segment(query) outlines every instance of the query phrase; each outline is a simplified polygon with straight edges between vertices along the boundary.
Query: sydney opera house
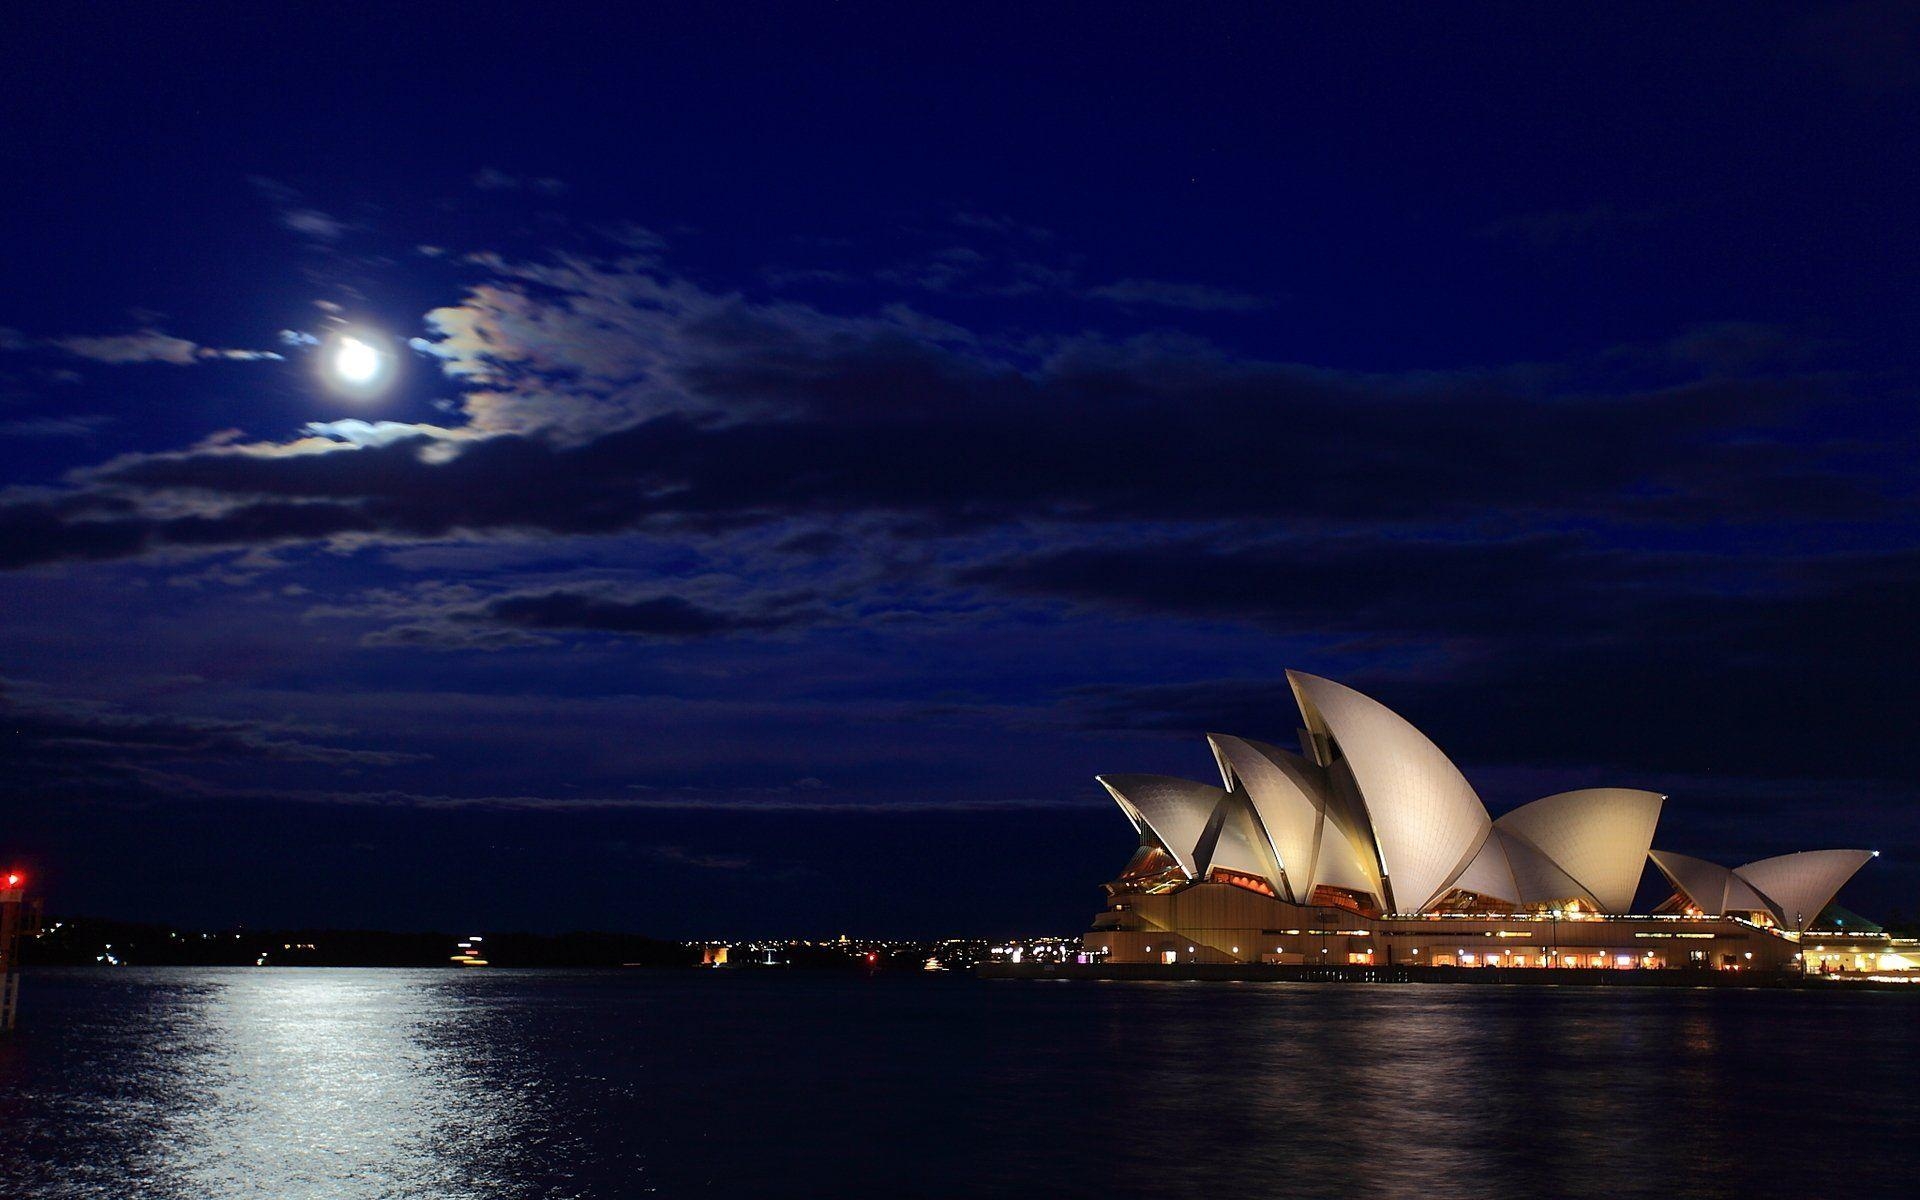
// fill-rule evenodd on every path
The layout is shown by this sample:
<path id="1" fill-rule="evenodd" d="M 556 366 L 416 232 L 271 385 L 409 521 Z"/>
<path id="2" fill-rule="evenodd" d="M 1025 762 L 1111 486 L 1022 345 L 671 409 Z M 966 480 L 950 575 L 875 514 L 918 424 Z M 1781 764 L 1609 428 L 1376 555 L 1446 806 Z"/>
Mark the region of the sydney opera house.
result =
<path id="1" fill-rule="evenodd" d="M 1221 777 L 1219 785 L 1150 774 L 1099 777 L 1139 835 L 1138 850 L 1107 889 L 1108 903 L 1082 941 L 1081 962 L 1120 964 L 1301 964 L 1385 966 L 1864 971 L 1912 967 L 1871 934 L 1815 927 L 1839 890 L 1874 852 L 1818 849 L 1729 867 L 1653 848 L 1664 795 L 1630 788 L 1591 788 L 1548 795 L 1493 819 L 1459 768 L 1414 726 L 1376 701 L 1332 680 L 1288 672 L 1302 720 L 1298 752 L 1229 735 L 1208 737 Z M 1649 858 L 1673 893 L 1648 914 L 1629 914 Z"/>

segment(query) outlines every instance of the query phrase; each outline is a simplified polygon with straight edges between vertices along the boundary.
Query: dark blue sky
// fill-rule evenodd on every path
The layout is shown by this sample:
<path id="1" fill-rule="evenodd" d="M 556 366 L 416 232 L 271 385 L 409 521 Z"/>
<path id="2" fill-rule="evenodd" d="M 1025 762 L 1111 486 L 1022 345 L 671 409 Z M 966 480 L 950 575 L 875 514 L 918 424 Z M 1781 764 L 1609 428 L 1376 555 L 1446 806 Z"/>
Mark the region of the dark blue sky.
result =
<path id="1" fill-rule="evenodd" d="M 1289 665 L 1350 682 L 1404 713 L 1458 760 L 1496 813 L 1547 792 L 1604 782 L 1671 793 L 1657 845 L 1726 862 L 1831 845 L 1882 849 L 1844 899 L 1871 914 L 1920 908 L 1915 345 L 1920 345 L 1920 6 L 1860 5 L 1272 9 L 1107 5 L 945 9 L 856 4 L 750 9 L 153 10 L 17 7 L 0 38 L 0 240 L 9 284 L 0 295 L 0 850 L 34 867 L 58 909 L 212 922 L 633 928 L 667 935 L 1073 931 L 1131 848 L 1130 830 L 1089 778 L 1101 770 L 1210 775 L 1206 730 L 1290 741 Z M 330 386 L 321 365 L 344 332 L 382 341 L 396 370 L 377 397 Z"/>

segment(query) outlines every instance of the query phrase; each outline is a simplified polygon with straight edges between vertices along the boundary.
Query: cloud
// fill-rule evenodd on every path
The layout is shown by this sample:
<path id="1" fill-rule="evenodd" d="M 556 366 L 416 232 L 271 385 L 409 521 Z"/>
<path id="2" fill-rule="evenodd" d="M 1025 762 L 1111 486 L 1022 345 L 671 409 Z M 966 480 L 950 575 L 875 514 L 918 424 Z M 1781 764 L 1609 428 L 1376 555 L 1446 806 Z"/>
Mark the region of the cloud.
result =
<path id="1" fill-rule="evenodd" d="M 283 182 L 262 176 L 253 176 L 248 179 L 254 190 L 274 207 L 276 220 L 280 225 L 316 246 L 329 247 L 342 240 L 355 226 L 311 205 L 299 190 Z"/>
<path id="2" fill-rule="evenodd" d="M 284 361 L 284 356 L 276 352 L 259 350 L 201 348 L 197 355 L 201 358 L 229 361 Z"/>
<path id="3" fill-rule="evenodd" d="M 1195 540 L 1145 541 L 1082 547 L 979 563 L 959 571 L 959 580 L 1023 594 L 1097 604 L 1142 613 L 1239 621 L 1294 632 L 1367 632 L 1380 635 L 1479 636 L 1590 621 L 1594 611 L 1659 581 L 1665 595 L 1686 578 L 1683 568 L 1660 558 L 1594 550 L 1570 534 L 1468 540 L 1373 534 L 1285 540 L 1230 548 Z"/>
<path id="4" fill-rule="evenodd" d="M 816 284 L 838 286 L 850 285 L 859 282 L 859 276 L 845 270 L 826 268 L 771 268 L 763 273 L 768 286 L 776 290 L 784 290 L 795 287 Z"/>
<path id="5" fill-rule="evenodd" d="M 1297 727 L 1301 718 L 1290 687 L 1283 677 L 1258 680 L 1219 678 L 1147 685 L 1088 684 L 1069 688 L 1061 694 L 1057 716 L 1067 727 L 1095 730 L 1128 730 L 1163 732 L 1188 737 L 1197 732 L 1268 731 L 1267 736 L 1284 741 L 1284 731 Z"/>
<path id="6" fill-rule="evenodd" d="M 1674 361 L 1719 374 L 1743 375 L 1780 364 L 1806 360 L 1822 346 L 1820 342 L 1776 325 L 1741 321 L 1723 321 L 1694 325 L 1668 340 L 1661 349 Z"/>
<path id="7" fill-rule="evenodd" d="M 1658 222 L 1659 214 L 1647 208 L 1624 209 L 1605 201 L 1583 206 L 1510 215 L 1490 222 L 1479 231 L 1484 238 L 1523 240 L 1539 250 L 1595 239 L 1604 235 L 1649 227 Z"/>
<path id="8" fill-rule="evenodd" d="M 184 366 L 197 362 L 199 348 L 194 342 L 150 329 L 129 334 L 96 336 L 74 336 L 52 339 L 51 344 L 75 356 L 106 364 L 121 364 L 158 362 Z"/>
<path id="9" fill-rule="evenodd" d="M 952 215 L 951 223 L 974 236 L 971 243 L 953 244 L 944 230 L 925 231 L 929 237 L 940 239 L 916 254 L 872 273 L 878 281 L 952 297 L 1019 299 L 1049 296 L 1143 308 L 1154 308 L 1196 313 L 1248 313 L 1273 308 L 1274 298 L 1199 282 L 1129 277 L 1098 285 L 1086 285 L 1080 276 L 1083 263 L 1079 256 L 1043 252 L 1042 244 L 1054 238 L 1050 231 L 982 213 L 963 212 Z M 776 287 L 810 283 L 849 284 L 860 278 L 838 265 L 816 269 L 786 268 L 768 273 L 769 282 Z"/>
<path id="10" fill-rule="evenodd" d="M 282 211 L 279 215 L 280 223 L 286 228 L 304 237 L 317 242 L 332 243 L 341 240 L 352 227 L 346 222 L 320 210 L 311 208 L 295 208 Z"/>
<path id="11" fill-rule="evenodd" d="M 662 250 L 667 246 L 667 239 L 657 232 L 632 221 L 623 221 L 597 227 L 596 232 L 614 245 L 643 256 Z"/>
<path id="12" fill-rule="evenodd" d="M 1442 523 L 1501 513 L 1508 522 L 1599 521 L 1652 526 L 1688 523 L 1705 504 L 1724 522 L 1865 519 L 1897 510 L 1899 456 L 1864 474 L 1844 434 L 1844 402 L 1822 378 L 1700 378 L 1616 394 L 1556 387 L 1552 370 L 1362 374 L 1233 357 L 1193 338 L 1067 339 L 1035 358 L 988 350 L 964 330 L 898 308 L 867 316 L 831 315 L 801 304 L 752 304 L 630 262 L 565 258 L 531 265 L 484 259 L 499 276 L 427 316 L 435 335 L 423 343 L 463 394 L 464 426 L 342 421 L 312 425 L 307 439 L 128 456 L 75 475 L 68 489 L 0 497 L 0 567 L 351 539 L 357 545 L 451 538 L 716 532 L 814 517 L 882 519 L 953 534 L 1038 521 L 1089 528 L 1116 522 Z"/>
<path id="13" fill-rule="evenodd" d="M 132 713 L 112 705 L 57 695 L 38 685 L 0 678 L 0 720 L 7 732 L 0 749 L 10 787 L 87 786 L 111 780 L 127 782 L 149 781 L 184 765 L 228 767 L 256 764 L 285 764 L 342 769 L 401 766 L 429 760 L 425 754 L 344 747 L 316 740 L 311 731 L 258 721 Z"/>
<path id="14" fill-rule="evenodd" d="M 113 420 L 110 416 L 103 414 L 79 414 L 65 417 L 39 417 L 0 421 L 0 437 L 38 438 L 90 437 Z"/>
<path id="15" fill-rule="evenodd" d="M 369 632 L 360 639 L 362 646 L 455 651 L 478 651 L 487 652 L 556 645 L 556 639 L 507 628 L 482 628 L 435 622 L 406 624 Z"/>
<path id="16" fill-rule="evenodd" d="M 478 607 L 454 614 L 455 621 L 494 623 L 520 629 L 599 632 L 638 637 L 685 639 L 788 627 L 803 618 L 798 611 L 749 613 L 729 611 L 698 604 L 676 595 L 649 595 L 626 598 L 562 589 L 516 594 L 493 599 Z"/>
<path id="17" fill-rule="evenodd" d="M 749 856 L 692 852 L 681 846 L 666 845 L 648 848 L 645 855 L 659 863 L 674 866 L 685 866 L 703 870 L 739 871 L 753 868 L 753 861 Z"/>
<path id="18" fill-rule="evenodd" d="M 553 645 L 556 633 L 602 634 L 630 638 L 685 641 L 794 629 L 822 621 L 827 615 L 805 596 L 789 595 L 726 605 L 701 602 L 681 595 L 598 584 L 513 591 L 475 601 L 473 587 L 429 588 L 413 595 L 382 594 L 359 606 L 321 606 L 307 615 L 324 617 L 407 616 L 405 623 L 370 633 L 361 642 L 371 646 L 400 646 L 444 650 L 494 650 Z"/>
<path id="19" fill-rule="evenodd" d="M 35 340 L 13 331 L 0 342 L 0 350 L 23 351 L 44 347 L 58 350 L 75 357 L 106 365 L 160 363 L 181 366 L 212 360 L 237 361 L 281 361 L 284 356 L 272 351 L 208 347 L 152 328 L 145 328 L 131 333 L 104 335 L 76 335 Z"/>
<path id="20" fill-rule="evenodd" d="M 356 418 L 346 418 L 328 422 L 310 422 L 303 426 L 303 432 L 311 436 L 358 446 L 380 446 L 403 440 L 417 439 L 423 436 L 438 438 L 454 438 L 460 436 L 453 431 L 436 426 L 383 420 L 371 422 Z"/>
<path id="21" fill-rule="evenodd" d="M 963 210 L 954 212 L 950 218 L 953 225 L 964 229 L 1007 237 L 1023 238 L 1036 241 L 1049 241 L 1055 236 L 1052 230 L 1019 221 L 1009 217 L 975 211 Z"/>
<path id="22" fill-rule="evenodd" d="M 1202 284 L 1160 280 L 1127 278 L 1113 283 L 1087 289 L 1085 295 L 1126 305 L 1152 305 L 1198 312 L 1254 312 L 1274 307 L 1274 301 L 1268 297 Z"/>
<path id="23" fill-rule="evenodd" d="M 472 256 L 472 263 L 495 272 L 495 278 L 471 289 L 461 303 L 431 310 L 425 317 L 432 336 L 414 341 L 414 348 L 438 358 L 444 372 L 466 390 L 464 412 L 476 432 L 547 432 L 570 438 L 589 436 L 670 411 L 713 411 L 727 399 L 701 395 L 692 376 L 705 363 L 747 351 L 806 353 L 819 343 L 890 338 L 901 341 L 965 337 L 965 330 L 931 321 L 901 306 L 867 317 L 837 317 L 800 304 L 755 304 L 659 272 L 651 256 L 642 254 L 605 261 L 570 256 L 546 263 L 514 263 L 489 254 Z"/>
<path id="24" fill-rule="evenodd" d="M 1023 798 L 884 799 L 838 795 L 814 776 L 771 785 L 631 785 L 623 792 L 554 795 L 522 792 L 408 790 L 402 787 L 355 787 L 349 782 L 364 773 L 433 764 L 432 755 L 343 745 L 344 731 L 319 725 L 133 712 L 119 705 L 58 694 L 39 684 L 0 677 L 0 762 L 10 794 L 20 797 L 57 798 L 98 805 L 187 800 L 301 804 L 333 807 L 572 814 L 594 812 L 893 815 L 1012 812 L 1085 806 L 1085 801 Z M 711 869 L 728 869 L 719 860 L 731 855 L 714 855 Z M 438 766 L 417 773 L 438 777 Z"/>
<path id="25" fill-rule="evenodd" d="M 792 789 L 741 788 L 728 790 L 688 788 L 634 796 L 551 796 L 532 794 L 483 794 L 461 795 L 380 790 L 222 789 L 228 795 L 337 806 L 562 813 L 625 811 L 648 812 L 713 812 L 742 815 L 816 814 L 858 816 L 904 816 L 977 813 L 998 814 L 1054 810 L 1085 810 L 1092 806 L 1087 798 L 1066 800 L 1029 797 L 939 800 L 912 799 L 880 800 L 830 800 L 813 795 L 785 794 Z"/>
<path id="26" fill-rule="evenodd" d="M 560 179 L 549 177 L 526 177 L 514 175 L 491 167 L 486 167 L 475 173 L 471 181 L 474 187 L 483 191 L 517 191 L 524 190 L 551 197 L 564 194 L 568 189 L 568 185 Z"/>
<path id="27" fill-rule="evenodd" d="M 1048 295 L 1123 305 L 1130 308 L 1150 307 L 1201 313 L 1247 313 L 1273 308 L 1273 298 L 1201 283 L 1154 279 L 1128 278 L 1097 286 L 1083 286 L 1074 268 L 1021 256 L 990 255 L 971 245 L 947 245 L 875 272 L 876 280 L 952 297 L 1028 298 Z M 798 283 L 849 283 L 855 279 L 842 270 L 786 270 L 770 274 L 770 282 L 777 287 Z"/>

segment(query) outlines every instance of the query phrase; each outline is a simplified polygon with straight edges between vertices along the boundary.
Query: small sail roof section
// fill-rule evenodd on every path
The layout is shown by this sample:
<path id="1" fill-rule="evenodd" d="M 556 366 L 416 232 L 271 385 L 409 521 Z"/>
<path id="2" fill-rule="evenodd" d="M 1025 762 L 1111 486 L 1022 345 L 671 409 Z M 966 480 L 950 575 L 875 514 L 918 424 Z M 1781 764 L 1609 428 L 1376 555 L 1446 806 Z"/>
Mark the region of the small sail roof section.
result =
<path id="1" fill-rule="evenodd" d="M 1757 861 L 1733 869 L 1732 875 L 1751 886 L 1769 901 L 1774 915 L 1784 926 L 1797 932 L 1804 932 L 1850 878 L 1875 855 L 1869 850 L 1824 850 L 1795 853 Z"/>
<path id="2" fill-rule="evenodd" d="M 1526 804 L 1496 819 L 1495 826 L 1531 845 L 1574 881 L 1606 913 L 1628 912 L 1641 877 L 1665 796 L 1655 792 L 1621 788 L 1592 788 L 1558 793 Z"/>
<path id="3" fill-rule="evenodd" d="M 1728 871 L 1727 888 L 1723 911 L 1729 913 L 1739 912 L 1770 913 L 1775 911 L 1776 905 L 1734 872 Z"/>
<path id="4" fill-rule="evenodd" d="M 1378 848 L 1349 764 L 1342 758 L 1323 770 L 1327 788 L 1325 818 L 1314 882 L 1316 887 L 1324 885 L 1347 889 L 1372 896 L 1381 908 L 1387 909 L 1387 892 L 1380 877 Z"/>
<path id="5" fill-rule="evenodd" d="M 1207 736 L 1228 783 L 1244 790 L 1292 891 L 1275 886 L 1278 893 L 1305 904 L 1313 889 L 1322 833 L 1324 803 L 1316 765 L 1277 747 L 1228 735 L 1212 734 Z"/>
<path id="6" fill-rule="evenodd" d="M 1398 912 L 1419 912 L 1431 906 L 1467 866 L 1486 839 L 1491 822 L 1480 799 L 1452 761 L 1412 725 L 1378 702 L 1336 682 L 1290 670 L 1287 675 L 1311 733 L 1330 737 L 1349 764 L 1376 842 L 1392 906 Z"/>
<path id="7" fill-rule="evenodd" d="M 1722 916 L 1727 911 L 1729 886 L 1733 874 L 1725 867 L 1703 860 L 1671 852 L 1649 851 L 1649 857 L 1672 885 L 1706 916 Z M 1744 891 L 1736 900 L 1747 899 Z M 1749 907 L 1736 902 L 1736 909 Z M 1764 903 L 1753 906 L 1763 909 Z"/>
<path id="8" fill-rule="evenodd" d="M 1224 793 L 1209 823 L 1213 839 L 1210 857 L 1196 864 L 1202 872 L 1216 867 L 1263 879 L 1279 897 L 1286 895 L 1284 873 L 1269 844 L 1246 794 L 1238 790 Z"/>
<path id="9" fill-rule="evenodd" d="M 1151 834 L 1172 855 L 1190 879 L 1201 874 L 1195 853 L 1213 813 L 1225 793 L 1223 788 L 1174 777 L 1139 774 L 1121 774 L 1096 777 L 1140 832 Z"/>
<path id="10" fill-rule="evenodd" d="M 1380 905 L 1385 906 L 1385 891 L 1378 873 L 1369 867 L 1374 857 L 1371 831 L 1361 835 L 1350 834 L 1329 811 L 1322 831 L 1320 852 L 1315 867 L 1313 885 L 1341 888 L 1375 897 Z"/>
<path id="11" fill-rule="evenodd" d="M 1529 906 L 1541 905 L 1557 901 L 1578 900 L 1598 908 L 1601 904 L 1592 892 L 1562 869 L 1556 862 L 1530 843 L 1503 830 L 1496 823 L 1493 835 L 1505 848 L 1521 904 Z"/>
<path id="12" fill-rule="evenodd" d="M 1482 846 L 1468 865 L 1452 883 L 1451 887 L 1502 900 L 1517 905 L 1522 901 L 1503 841 L 1495 827 L 1489 834 Z"/>

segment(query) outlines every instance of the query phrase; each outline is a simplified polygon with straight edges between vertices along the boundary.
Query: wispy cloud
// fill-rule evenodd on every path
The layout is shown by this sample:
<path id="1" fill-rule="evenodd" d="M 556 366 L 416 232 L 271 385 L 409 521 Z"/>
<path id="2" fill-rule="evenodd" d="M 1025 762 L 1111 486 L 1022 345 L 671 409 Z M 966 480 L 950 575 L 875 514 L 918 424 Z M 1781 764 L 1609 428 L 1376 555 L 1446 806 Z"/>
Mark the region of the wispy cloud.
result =
<path id="1" fill-rule="evenodd" d="M 5 757 L 10 785 L 21 788 L 147 778 L 154 770 L 176 770 L 185 765 L 219 768 L 271 763 L 343 769 L 390 767 L 425 762 L 431 757 L 420 753 L 345 747 L 324 739 L 325 731 L 255 720 L 136 713 L 112 704 L 58 694 L 40 685 L 0 678 L 0 717 L 7 729 Z"/>
<path id="2" fill-rule="evenodd" d="M 1479 232 L 1483 237 L 1524 241 L 1539 249 L 1561 246 L 1653 226 L 1659 219 L 1659 212 L 1645 208 L 1624 208 L 1608 202 L 1597 202 L 1589 205 L 1516 214 L 1499 218 L 1483 226 Z"/>
<path id="3" fill-rule="evenodd" d="M 314 245 L 329 246 L 339 242 L 355 228 L 353 224 L 313 206 L 299 190 L 283 182 L 262 176 L 252 176 L 249 181 L 257 192 L 273 206 L 278 223 Z"/>
<path id="4" fill-rule="evenodd" d="M 798 603 L 756 611 L 726 610 L 670 594 L 620 595 L 574 589 L 555 589 L 502 596 L 451 615 L 452 621 L 530 630 L 560 630 L 609 633 L 623 636 L 677 640 L 788 628 L 811 615 Z"/>
<path id="5" fill-rule="evenodd" d="M 560 196 L 568 190 L 568 185 L 558 178 L 542 176 L 532 177 L 513 174 L 491 167 L 485 167 L 475 173 L 471 180 L 474 187 L 480 190 L 494 192 L 523 190 L 550 197 Z"/>
<path id="6" fill-rule="evenodd" d="M 1268 297 L 1199 283 L 1130 278 L 1087 289 L 1086 296 L 1127 305 L 1150 305 L 1199 312 L 1254 312 L 1274 307 L 1274 301 Z"/>
<path id="7" fill-rule="evenodd" d="M 56 350 L 74 357 L 105 365 L 156 363 L 183 366 L 205 361 L 280 361 L 284 357 L 275 351 L 210 347 L 153 328 L 144 328 L 129 333 L 98 335 L 71 335 L 34 340 L 15 331 L 0 344 L 0 350 L 25 351 L 40 348 Z"/>
<path id="8" fill-rule="evenodd" d="M 671 845 L 650 847 L 644 853 L 655 861 L 666 865 L 690 867 L 703 870 L 739 871 L 748 869 L 755 865 L 749 856 L 690 851 L 683 846 Z"/>
<path id="9" fill-rule="evenodd" d="M 149 363 L 153 362 L 187 366 L 198 360 L 200 347 L 191 341 L 146 328 L 129 334 L 77 336 L 50 339 L 49 344 L 78 357 L 105 364 Z"/>
<path id="10" fill-rule="evenodd" d="M 90 437 L 113 420 L 107 414 L 81 414 L 61 417 L 37 417 L 0 421 L 0 437 L 29 438 L 77 438 Z"/>
<path id="11" fill-rule="evenodd" d="M 1068 800 L 1032 798 L 938 800 L 837 800 L 773 794 L 764 789 L 706 790 L 691 789 L 658 795 L 561 797 L 538 795 L 456 795 L 392 791 L 349 791 L 283 790 L 270 793 L 276 798 L 334 805 L 417 808 L 430 810 L 467 809 L 558 813 L 619 811 L 720 812 L 743 815 L 824 814 L 908 816 L 943 813 L 1003 813 L 1042 810 L 1087 809 L 1096 802 L 1089 797 Z"/>
<path id="12" fill-rule="evenodd" d="M 341 240 L 352 227 L 349 223 L 320 210 L 312 208 L 291 208 L 280 211 L 279 222 L 286 228 L 308 239 L 318 242 L 332 243 Z"/>

